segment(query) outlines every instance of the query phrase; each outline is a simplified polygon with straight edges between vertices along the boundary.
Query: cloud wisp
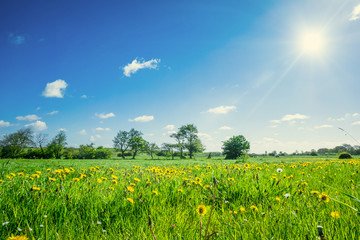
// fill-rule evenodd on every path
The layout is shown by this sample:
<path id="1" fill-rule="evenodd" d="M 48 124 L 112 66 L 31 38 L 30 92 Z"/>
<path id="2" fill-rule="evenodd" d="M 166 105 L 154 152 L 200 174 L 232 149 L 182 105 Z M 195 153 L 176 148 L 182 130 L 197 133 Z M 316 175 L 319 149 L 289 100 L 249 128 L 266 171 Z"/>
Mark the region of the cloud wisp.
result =
<path id="1" fill-rule="evenodd" d="M 38 121 L 25 125 L 25 127 L 30 127 L 34 129 L 36 131 L 42 131 L 47 129 L 48 128 L 45 122 L 41 121 Z"/>
<path id="2" fill-rule="evenodd" d="M 230 106 L 221 106 L 213 108 L 208 109 L 207 111 L 208 113 L 219 114 L 226 114 L 233 110 L 236 110 L 236 106 L 232 106 L 234 105 Z"/>
<path id="3" fill-rule="evenodd" d="M 40 119 L 42 118 L 34 114 L 31 115 L 24 116 L 20 116 L 16 117 L 17 120 L 24 121 L 35 121 Z"/>
<path id="4" fill-rule="evenodd" d="M 223 126 L 218 129 L 220 130 L 232 130 L 234 129 L 228 126 Z"/>
<path id="5" fill-rule="evenodd" d="M 45 89 L 42 94 L 42 96 L 49 98 L 52 97 L 58 98 L 62 98 L 64 97 L 65 89 L 66 89 L 68 85 L 64 80 L 60 79 L 50 83 L 47 83 Z"/>
<path id="6" fill-rule="evenodd" d="M 350 16 L 349 21 L 354 21 L 359 19 L 360 17 L 360 4 L 356 5 L 358 6 L 355 6 L 351 14 L 351 18 Z"/>
<path id="7" fill-rule="evenodd" d="M 55 110 L 53 111 L 45 114 L 50 115 L 54 115 L 59 113 L 59 111 Z"/>
<path id="8" fill-rule="evenodd" d="M 143 69 L 147 69 L 145 68 L 152 69 L 157 69 L 159 62 L 160 64 L 160 59 L 152 59 L 148 61 L 143 60 L 137 61 L 139 60 L 135 59 L 124 67 L 123 68 L 123 73 L 126 77 L 130 77 L 132 73 L 133 74 L 136 73 L 138 70 Z"/>
<path id="9" fill-rule="evenodd" d="M 8 37 L 9 41 L 13 44 L 18 45 L 24 44 L 25 42 L 25 37 L 20 35 L 16 35 L 12 33 L 10 33 Z"/>
<path id="10" fill-rule="evenodd" d="M 148 122 L 154 120 L 154 116 L 142 115 L 144 116 L 140 116 L 133 119 L 129 119 L 129 122 Z"/>
<path id="11" fill-rule="evenodd" d="M 0 128 L 5 127 L 9 127 L 11 125 L 10 122 L 7 122 L 3 120 L 0 120 Z"/>
<path id="12" fill-rule="evenodd" d="M 99 117 L 101 119 L 107 119 L 113 117 L 115 117 L 115 114 L 111 112 L 106 114 L 104 113 L 99 113 L 101 114 L 95 113 L 95 116 Z"/>
<path id="13" fill-rule="evenodd" d="M 108 128 L 97 127 L 95 130 L 98 131 L 109 131 L 112 129 Z"/>

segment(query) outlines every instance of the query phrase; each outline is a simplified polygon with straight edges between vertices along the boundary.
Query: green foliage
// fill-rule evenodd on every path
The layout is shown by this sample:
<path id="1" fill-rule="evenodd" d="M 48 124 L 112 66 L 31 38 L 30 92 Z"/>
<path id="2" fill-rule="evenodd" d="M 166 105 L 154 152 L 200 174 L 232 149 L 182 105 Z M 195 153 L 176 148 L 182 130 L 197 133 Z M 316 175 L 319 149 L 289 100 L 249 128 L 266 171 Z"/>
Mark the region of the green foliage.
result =
<path id="1" fill-rule="evenodd" d="M 60 131 L 52 140 L 49 145 L 48 144 L 47 150 L 49 154 L 57 159 L 59 159 L 62 157 L 64 149 L 67 144 L 66 139 L 66 135 L 64 131 Z"/>
<path id="2" fill-rule="evenodd" d="M 240 135 L 238 136 L 234 136 L 228 140 L 224 142 L 223 143 L 222 150 L 223 148 L 223 154 L 225 155 L 225 159 L 236 159 L 244 155 L 249 151 L 250 147 L 250 143 L 246 140 L 244 136 Z"/>
<path id="3" fill-rule="evenodd" d="M 26 128 L 24 129 L 20 129 L 16 132 L 11 134 L 5 134 L 0 142 L 1 151 L 1 155 L 0 157 L 5 158 L 17 158 L 22 157 L 26 154 L 25 153 L 24 151 L 26 147 L 30 147 L 34 145 L 33 136 L 33 132 L 30 128 Z"/>
<path id="4" fill-rule="evenodd" d="M 352 157 L 349 153 L 345 152 L 341 152 L 343 153 L 340 153 L 338 158 L 341 159 L 351 159 Z"/>

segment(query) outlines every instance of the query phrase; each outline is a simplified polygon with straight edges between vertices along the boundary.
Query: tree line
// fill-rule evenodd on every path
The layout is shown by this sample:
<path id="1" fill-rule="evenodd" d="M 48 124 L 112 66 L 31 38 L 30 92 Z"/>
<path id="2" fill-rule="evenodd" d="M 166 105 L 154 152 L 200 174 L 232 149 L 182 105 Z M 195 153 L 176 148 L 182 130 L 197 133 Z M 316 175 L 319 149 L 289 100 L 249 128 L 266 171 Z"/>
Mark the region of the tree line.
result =
<path id="1" fill-rule="evenodd" d="M 11 134 L 5 134 L 0 141 L 0 158 L 17 158 L 40 159 L 48 159 L 53 158 L 58 159 L 62 158 L 69 159 L 109 159 L 112 155 L 112 151 L 101 146 L 96 148 L 93 143 L 82 145 L 79 148 L 67 147 L 67 137 L 64 131 L 59 132 L 50 141 L 47 134 L 36 134 L 29 128 L 25 128 Z M 116 134 L 113 140 L 113 149 L 118 152 L 118 156 L 124 158 L 130 156 L 135 159 L 138 153 L 146 153 L 154 160 L 154 156 L 172 158 L 178 157 L 181 159 L 188 157 L 192 159 L 195 153 L 201 153 L 206 149 L 198 136 L 198 128 L 193 124 L 188 124 L 180 127 L 177 132 L 170 134 L 175 143 L 163 143 L 160 147 L 155 143 L 146 141 L 143 137 L 143 133 L 133 128 L 129 131 L 121 130 Z M 246 154 L 250 148 L 249 142 L 241 135 L 231 138 L 223 143 L 223 153 L 227 159 L 236 159 Z"/>

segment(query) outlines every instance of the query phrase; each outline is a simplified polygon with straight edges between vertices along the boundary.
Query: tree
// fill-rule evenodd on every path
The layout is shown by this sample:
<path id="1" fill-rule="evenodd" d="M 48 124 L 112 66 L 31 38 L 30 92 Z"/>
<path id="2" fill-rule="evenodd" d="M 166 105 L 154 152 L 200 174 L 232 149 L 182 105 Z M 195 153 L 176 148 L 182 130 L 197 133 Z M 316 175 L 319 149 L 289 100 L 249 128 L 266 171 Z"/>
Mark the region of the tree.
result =
<path id="1" fill-rule="evenodd" d="M 35 135 L 35 141 L 34 141 L 38 148 L 40 148 L 42 155 L 45 156 L 45 153 L 43 148 L 47 143 L 48 139 L 47 141 L 48 136 L 49 135 L 40 133 Z"/>
<path id="2" fill-rule="evenodd" d="M 180 153 L 180 157 L 181 159 L 186 158 L 183 155 L 183 150 L 185 147 L 185 139 L 181 132 L 176 132 L 178 133 L 174 133 L 169 136 L 172 138 L 174 138 L 177 143 L 176 145 L 175 145 L 178 150 L 179 148 Z"/>
<path id="3" fill-rule="evenodd" d="M 153 155 L 158 149 L 159 151 L 159 148 L 156 143 L 151 143 L 144 140 L 145 146 L 144 144 L 144 149 L 146 153 L 148 153 L 151 157 L 153 160 Z"/>
<path id="4" fill-rule="evenodd" d="M 136 130 L 132 128 L 129 132 L 129 143 L 130 149 L 133 153 L 133 155 L 132 159 L 135 159 L 135 157 L 138 151 L 140 151 L 144 148 L 145 144 L 145 140 L 142 138 L 142 134 L 141 132 Z"/>
<path id="5" fill-rule="evenodd" d="M 188 150 L 190 159 L 192 159 L 194 153 L 197 152 L 201 152 L 205 149 L 200 140 L 198 136 L 197 137 L 198 132 L 197 127 L 193 124 L 188 124 L 183 126 L 179 128 L 179 133 L 185 140 L 185 148 Z"/>
<path id="6" fill-rule="evenodd" d="M 62 157 L 64 148 L 67 144 L 66 139 L 66 135 L 64 131 L 60 131 L 52 140 L 48 146 L 47 150 L 48 150 L 51 155 L 57 159 L 59 159 Z"/>
<path id="7" fill-rule="evenodd" d="M 240 135 L 238 136 L 234 136 L 232 137 L 228 140 L 224 142 L 223 143 L 222 150 L 223 148 L 223 154 L 226 155 L 225 159 L 236 159 L 244 155 L 249 151 L 250 147 L 250 143 L 246 140 L 244 136 Z"/>
<path id="8" fill-rule="evenodd" d="M 2 148 L 1 155 L 2 157 L 9 158 L 15 158 L 19 157 L 23 154 L 26 147 L 30 147 L 34 145 L 33 138 L 33 132 L 30 128 L 26 128 L 24 129 L 20 129 L 16 132 L 11 134 L 6 134 L 0 142 L 0 147 Z"/>
<path id="9" fill-rule="evenodd" d="M 129 144 L 130 142 L 130 136 L 129 132 L 120 130 L 114 138 L 113 141 L 113 145 L 116 150 L 121 152 L 122 158 L 125 159 L 125 153 L 130 146 Z"/>
<path id="10" fill-rule="evenodd" d="M 177 149 L 177 144 L 165 143 L 164 144 L 163 142 L 162 147 L 163 150 L 171 155 L 172 160 L 174 160 L 174 154 L 176 147 Z"/>

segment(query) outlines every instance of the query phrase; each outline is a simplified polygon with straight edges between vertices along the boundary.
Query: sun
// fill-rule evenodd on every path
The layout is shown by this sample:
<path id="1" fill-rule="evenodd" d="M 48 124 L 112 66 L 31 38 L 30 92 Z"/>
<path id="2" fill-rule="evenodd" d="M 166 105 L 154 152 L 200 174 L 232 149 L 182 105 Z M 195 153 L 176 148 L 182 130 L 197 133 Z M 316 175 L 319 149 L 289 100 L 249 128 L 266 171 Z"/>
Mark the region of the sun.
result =
<path id="1" fill-rule="evenodd" d="M 321 54 L 324 50 L 325 44 L 325 37 L 319 32 L 307 32 L 303 34 L 303 35 L 300 42 L 300 47 L 303 53 L 310 55 L 317 55 Z"/>

